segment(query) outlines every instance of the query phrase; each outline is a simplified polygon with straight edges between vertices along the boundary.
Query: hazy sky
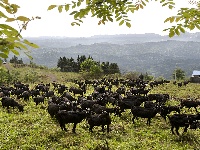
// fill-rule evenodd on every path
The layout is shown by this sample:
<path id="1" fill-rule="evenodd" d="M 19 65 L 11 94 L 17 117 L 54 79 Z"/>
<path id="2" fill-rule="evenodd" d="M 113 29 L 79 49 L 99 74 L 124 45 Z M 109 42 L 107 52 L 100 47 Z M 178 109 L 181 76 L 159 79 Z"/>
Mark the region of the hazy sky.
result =
<path id="1" fill-rule="evenodd" d="M 164 20 L 168 17 L 176 14 L 177 10 L 181 7 L 191 7 L 187 0 L 174 0 L 177 4 L 175 9 L 171 10 L 166 7 L 162 7 L 160 3 L 154 1 L 147 3 L 146 7 L 133 14 L 130 14 L 129 17 L 132 21 L 132 26 L 133 27 L 129 28 L 124 25 L 120 26 L 116 22 L 110 23 L 106 23 L 106 25 L 98 25 L 98 19 L 94 18 L 87 17 L 87 19 L 83 19 L 84 23 L 79 26 L 71 26 L 71 22 L 73 21 L 73 17 L 69 16 L 67 12 L 59 13 L 57 9 L 49 11 L 47 11 L 48 6 L 52 4 L 64 4 L 69 0 L 10 0 L 11 3 L 15 3 L 20 5 L 21 7 L 17 15 L 23 15 L 29 17 L 35 16 L 39 16 L 43 19 L 31 21 L 28 25 L 27 30 L 22 32 L 23 36 L 55 36 L 78 37 L 86 37 L 96 35 L 103 35 L 124 34 L 128 34 L 155 33 L 163 35 L 169 33 L 161 31 L 171 26 L 173 24 L 165 23 L 164 24 Z M 11 24 L 17 28 L 17 23 Z"/>

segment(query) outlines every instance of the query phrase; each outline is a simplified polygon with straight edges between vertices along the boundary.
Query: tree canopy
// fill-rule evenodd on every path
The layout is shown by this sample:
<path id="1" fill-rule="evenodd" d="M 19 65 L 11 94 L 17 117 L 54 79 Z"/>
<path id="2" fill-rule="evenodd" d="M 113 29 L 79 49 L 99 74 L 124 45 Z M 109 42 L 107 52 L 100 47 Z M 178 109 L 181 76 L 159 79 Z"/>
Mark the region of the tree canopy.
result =
<path id="1" fill-rule="evenodd" d="M 47 10 L 57 9 L 60 13 L 64 11 L 67 12 L 74 17 L 74 21 L 71 24 L 72 26 L 76 25 L 80 25 L 86 17 L 95 17 L 99 19 L 98 23 L 99 25 L 104 24 L 108 22 L 119 22 L 120 26 L 124 24 L 130 28 L 131 26 L 129 14 L 133 14 L 141 9 L 145 9 L 145 6 L 151 1 L 147 0 L 87 0 L 73 0 L 68 3 L 61 5 L 55 5 L 53 4 L 48 7 Z M 6 23 L 0 24 L 0 58 L 7 58 L 10 52 L 16 54 L 14 55 L 19 55 L 19 50 L 23 50 L 24 53 L 31 58 L 29 54 L 29 47 L 39 48 L 36 44 L 32 43 L 25 39 L 21 36 L 21 32 L 27 28 L 28 24 L 36 19 L 42 19 L 38 16 L 30 18 L 23 16 L 17 16 L 16 13 L 21 8 L 17 4 L 13 4 L 9 3 L 9 0 L 0 0 L 0 18 L 4 19 Z M 181 8 L 175 16 L 169 16 L 164 22 L 176 23 L 169 28 L 163 30 L 169 32 L 169 37 L 173 37 L 175 35 L 180 35 L 180 33 L 185 33 L 185 29 L 194 30 L 196 27 L 199 31 L 200 27 L 200 3 L 194 0 L 190 1 L 194 3 L 194 8 Z M 174 9 L 176 5 L 175 0 L 153 0 L 156 2 L 161 3 L 163 7 L 167 7 L 170 9 Z M 19 29 L 16 29 L 9 25 L 9 22 L 17 22 Z"/>
<path id="2" fill-rule="evenodd" d="M 180 68 L 176 68 L 173 72 L 173 74 L 172 75 L 175 80 L 181 80 L 185 79 L 185 71 L 184 71 Z"/>

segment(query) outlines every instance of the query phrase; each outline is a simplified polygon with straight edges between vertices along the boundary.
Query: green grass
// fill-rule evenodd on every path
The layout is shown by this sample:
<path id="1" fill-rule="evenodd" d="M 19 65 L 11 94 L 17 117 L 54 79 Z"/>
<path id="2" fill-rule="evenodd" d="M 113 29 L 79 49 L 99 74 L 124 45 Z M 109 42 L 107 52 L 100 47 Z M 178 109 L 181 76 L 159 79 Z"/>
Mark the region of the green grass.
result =
<path id="1" fill-rule="evenodd" d="M 110 133 L 102 133 L 100 127 L 94 127 L 94 133 L 90 133 L 86 120 L 77 125 L 76 134 L 72 133 L 73 124 L 67 124 L 66 126 L 69 132 L 62 131 L 55 119 L 52 119 L 47 112 L 47 98 L 44 104 L 39 104 L 37 107 L 31 98 L 29 102 L 19 101 L 25 106 L 23 114 L 16 109 L 12 110 L 8 114 L 7 110 L 0 107 L 0 149 L 3 150 L 19 149 L 26 150 L 64 150 L 62 149 L 71 150 L 106 150 L 107 145 L 112 150 L 132 150 L 136 149 L 149 150 L 169 150 L 173 149 L 178 150 L 187 150 L 200 149 L 200 139 L 199 130 L 189 130 L 181 136 L 173 135 L 170 130 L 170 126 L 168 120 L 166 121 L 158 115 L 151 120 L 151 126 L 146 126 L 146 119 L 141 119 L 135 120 L 135 124 L 132 124 L 131 120 L 132 116 L 129 111 L 126 111 L 121 118 L 112 115 L 112 123 L 110 127 L 111 131 Z M 168 84 L 163 86 L 159 86 L 152 89 L 150 93 L 169 93 L 173 98 L 167 104 L 174 105 L 180 102 L 174 98 L 188 98 L 189 96 L 193 98 L 198 98 L 200 94 L 200 84 L 190 84 L 185 87 L 178 87 L 172 84 Z M 93 87 L 89 87 L 88 96 L 92 91 Z M 189 112 L 195 113 L 193 107 Z M 71 83 L 66 83 L 66 85 L 74 85 Z M 181 135 L 183 131 L 181 127 L 180 131 Z M 188 111 L 186 108 L 182 111 Z"/>

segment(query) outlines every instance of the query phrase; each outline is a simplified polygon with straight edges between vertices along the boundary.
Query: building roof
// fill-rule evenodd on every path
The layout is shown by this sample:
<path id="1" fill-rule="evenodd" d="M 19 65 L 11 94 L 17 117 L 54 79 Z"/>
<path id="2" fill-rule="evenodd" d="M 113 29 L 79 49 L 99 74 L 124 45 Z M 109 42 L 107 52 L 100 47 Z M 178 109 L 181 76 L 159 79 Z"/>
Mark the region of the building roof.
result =
<path id="1" fill-rule="evenodd" d="M 194 70 L 192 74 L 192 77 L 196 75 L 200 75 L 200 71 L 196 70 Z"/>

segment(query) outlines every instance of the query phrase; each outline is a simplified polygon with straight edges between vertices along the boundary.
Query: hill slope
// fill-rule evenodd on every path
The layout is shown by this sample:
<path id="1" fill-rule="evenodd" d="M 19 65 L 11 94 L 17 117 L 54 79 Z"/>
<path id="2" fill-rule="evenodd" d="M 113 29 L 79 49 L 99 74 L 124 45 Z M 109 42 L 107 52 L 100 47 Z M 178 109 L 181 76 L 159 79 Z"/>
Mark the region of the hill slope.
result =
<path id="1" fill-rule="evenodd" d="M 166 78 L 170 78 L 171 75 L 176 66 L 184 70 L 188 74 L 186 75 L 191 75 L 194 69 L 198 70 L 200 67 L 199 63 L 200 53 L 199 33 L 193 34 L 186 33 L 183 37 L 174 37 L 173 40 L 170 39 L 166 36 L 162 36 L 154 34 L 132 35 L 99 36 L 96 36 L 88 38 L 64 38 L 52 37 L 30 38 L 31 41 L 39 45 L 41 47 L 38 49 L 33 49 L 31 54 L 34 58 L 34 62 L 38 64 L 43 65 L 50 67 L 56 67 L 59 57 L 65 56 L 68 58 L 72 57 L 76 59 L 78 55 L 90 55 L 97 61 L 105 61 L 114 62 L 118 64 L 122 73 L 124 72 L 131 71 L 147 72 L 156 76 L 163 76 Z M 22 55 L 22 57 L 25 62 L 30 62 L 26 57 Z"/>

